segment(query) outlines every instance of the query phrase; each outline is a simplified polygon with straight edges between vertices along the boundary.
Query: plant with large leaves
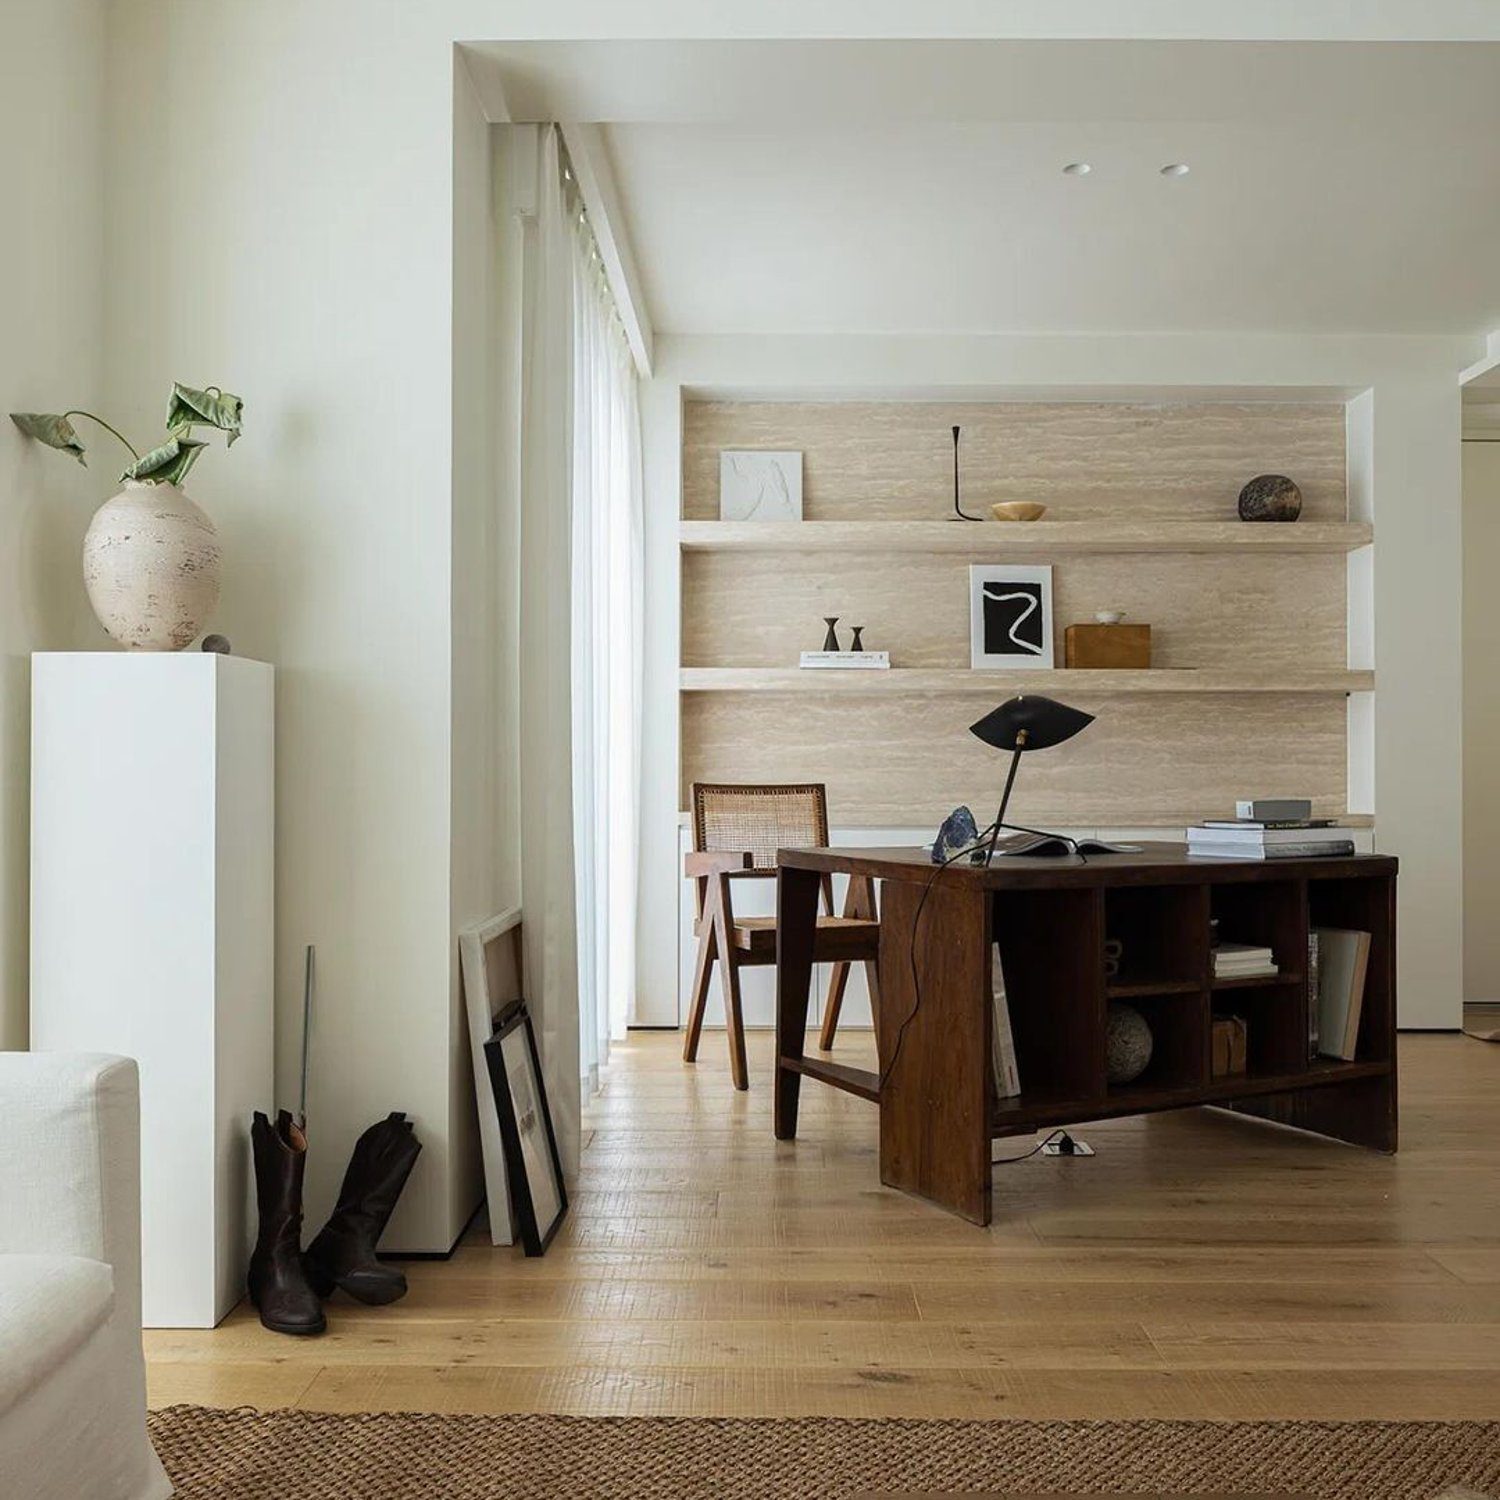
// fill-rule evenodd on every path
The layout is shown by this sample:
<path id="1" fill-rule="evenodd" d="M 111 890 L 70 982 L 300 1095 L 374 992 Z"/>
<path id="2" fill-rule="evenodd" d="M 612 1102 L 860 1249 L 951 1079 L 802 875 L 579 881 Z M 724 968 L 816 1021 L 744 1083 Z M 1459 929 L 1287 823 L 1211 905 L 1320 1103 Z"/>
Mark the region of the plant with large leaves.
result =
<path id="1" fill-rule="evenodd" d="M 167 438 L 143 454 L 109 422 L 86 410 L 74 409 L 61 413 L 11 413 L 12 422 L 29 437 L 86 463 L 84 447 L 71 418 L 86 418 L 112 435 L 130 452 L 132 461 L 120 478 L 150 484 L 181 484 L 206 444 L 192 435 L 195 429 L 206 427 L 226 432 L 226 446 L 231 446 L 241 433 L 243 405 L 241 398 L 214 386 L 198 389 L 178 383 L 173 385 L 166 422 Z"/>

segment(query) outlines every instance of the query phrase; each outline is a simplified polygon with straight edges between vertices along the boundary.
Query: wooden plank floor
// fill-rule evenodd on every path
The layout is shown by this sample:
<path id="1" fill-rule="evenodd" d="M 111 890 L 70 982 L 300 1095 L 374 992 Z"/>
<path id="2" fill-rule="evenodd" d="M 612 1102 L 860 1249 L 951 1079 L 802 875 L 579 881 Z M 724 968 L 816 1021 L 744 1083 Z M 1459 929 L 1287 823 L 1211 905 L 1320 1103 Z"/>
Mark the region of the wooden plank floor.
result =
<path id="1" fill-rule="evenodd" d="M 593 1102 L 577 1204 L 547 1258 L 532 1263 L 473 1234 L 448 1263 L 410 1263 L 411 1295 L 390 1309 L 366 1309 L 336 1298 L 326 1336 L 302 1341 L 266 1333 L 243 1305 L 219 1330 L 147 1334 L 150 1399 L 336 1410 L 541 1411 L 595 1414 L 1290 1418 L 1500 1418 L 1500 1048 L 1456 1036 L 1414 1035 L 1401 1039 L 1402 1153 L 1393 1159 L 1210 1111 L 1109 1122 L 1081 1131 L 1100 1153 L 1091 1160 L 1034 1160 L 996 1168 L 996 1225 L 983 1232 L 878 1184 L 874 1107 L 807 1082 L 800 1140 L 777 1144 L 770 1133 L 770 1036 L 751 1036 L 752 1092 L 731 1090 L 721 1035 L 707 1036 L 696 1068 L 682 1065 L 676 1035 L 638 1034 L 616 1051 L 604 1092 Z M 841 1060 L 868 1062 L 866 1039 L 840 1041 Z"/>

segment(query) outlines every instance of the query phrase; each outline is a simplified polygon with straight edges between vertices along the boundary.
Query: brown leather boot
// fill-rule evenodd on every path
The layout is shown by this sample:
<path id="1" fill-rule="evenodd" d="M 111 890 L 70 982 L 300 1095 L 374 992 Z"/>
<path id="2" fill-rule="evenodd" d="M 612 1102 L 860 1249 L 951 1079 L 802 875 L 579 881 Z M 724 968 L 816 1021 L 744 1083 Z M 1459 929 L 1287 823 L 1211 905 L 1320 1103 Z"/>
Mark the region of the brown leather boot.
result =
<path id="1" fill-rule="evenodd" d="M 260 1227 L 248 1274 L 248 1291 L 265 1327 L 278 1333 L 302 1335 L 322 1333 L 327 1326 L 321 1306 L 303 1271 L 300 1256 L 303 1186 L 307 1145 L 305 1135 L 285 1110 L 279 1113 L 274 1127 L 263 1112 L 254 1113 L 252 1139 Z"/>
<path id="2" fill-rule="evenodd" d="M 324 1298 L 337 1286 L 362 1303 L 379 1306 L 397 1300 L 407 1292 L 406 1278 L 398 1268 L 379 1262 L 375 1249 L 421 1149 L 405 1113 L 397 1112 L 366 1130 L 356 1142 L 332 1217 L 305 1251 L 303 1262 L 311 1285 Z"/>

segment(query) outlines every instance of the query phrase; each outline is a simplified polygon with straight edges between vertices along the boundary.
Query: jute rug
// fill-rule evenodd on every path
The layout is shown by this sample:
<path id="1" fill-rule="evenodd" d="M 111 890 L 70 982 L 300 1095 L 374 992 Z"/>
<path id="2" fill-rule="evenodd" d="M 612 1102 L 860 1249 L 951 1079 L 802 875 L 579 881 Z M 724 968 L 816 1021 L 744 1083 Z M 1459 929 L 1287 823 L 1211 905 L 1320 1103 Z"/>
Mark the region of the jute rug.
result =
<path id="1" fill-rule="evenodd" d="M 799 1419 L 595 1418 L 542 1415 L 485 1416 L 224 1411 L 179 1405 L 151 1415 L 151 1435 L 182 1500 L 488 1500 L 492 1497 L 662 1500 L 711 1495 L 728 1499 L 962 1494 L 1311 1496 L 1323 1500 L 1433 1500 L 1446 1491 L 1500 1495 L 1500 1423 L 1302 1423 L 978 1421 Z"/>

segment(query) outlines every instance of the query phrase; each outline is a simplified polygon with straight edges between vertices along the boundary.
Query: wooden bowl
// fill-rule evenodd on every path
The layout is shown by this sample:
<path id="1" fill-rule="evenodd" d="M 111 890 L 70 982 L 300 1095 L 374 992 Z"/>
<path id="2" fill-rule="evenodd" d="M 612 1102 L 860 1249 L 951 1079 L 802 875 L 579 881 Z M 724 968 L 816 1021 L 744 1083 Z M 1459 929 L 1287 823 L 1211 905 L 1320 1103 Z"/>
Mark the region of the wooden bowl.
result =
<path id="1" fill-rule="evenodd" d="M 997 521 L 1034 521 L 1040 519 L 1047 510 L 1046 504 L 1035 502 L 1013 501 L 993 504 L 991 508 L 991 514 Z"/>

